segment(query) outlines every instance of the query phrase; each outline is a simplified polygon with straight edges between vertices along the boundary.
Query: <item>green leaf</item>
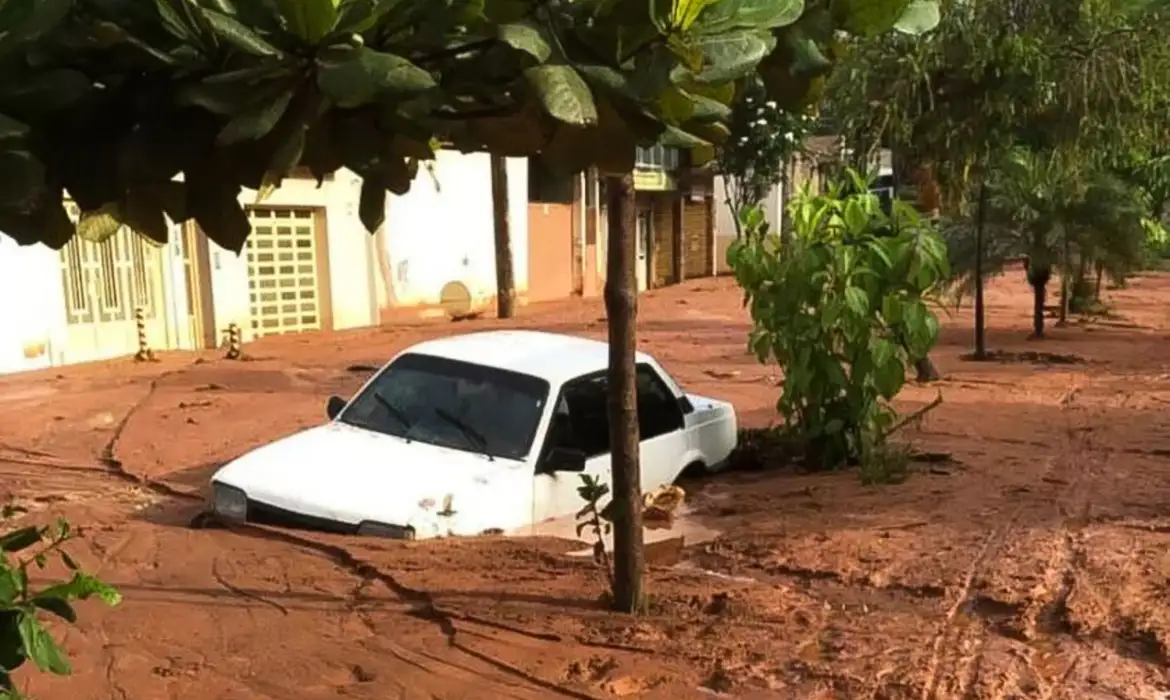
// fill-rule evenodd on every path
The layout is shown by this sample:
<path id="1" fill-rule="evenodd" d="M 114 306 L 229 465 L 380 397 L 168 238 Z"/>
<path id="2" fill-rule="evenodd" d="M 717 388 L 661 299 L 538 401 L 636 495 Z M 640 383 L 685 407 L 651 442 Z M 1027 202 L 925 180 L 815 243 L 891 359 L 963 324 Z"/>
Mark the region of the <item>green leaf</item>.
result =
<path id="1" fill-rule="evenodd" d="M 290 175 L 300 161 L 306 144 L 307 128 L 303 125 L 299 125 L 280 145 L 273 154 L 262 180 L 256 199 L 257 204 L 264 201 L 280 186 L 284 178 Z"/>
<path id="2" fill-rule="evenodd" d="M 848 307 L 856 316 L 866 316 L 869 312 L 869 301 L 864 291 L 857 287 L 851 286 L 845 289 L 845 299 Z"/>
<path id="3" fill-rule="evenodd" d="M 232 118 L 219 133 L 216 140 L 218 145 L 228 145 L 245 141 L 257 140 L 271 132 L 281 118 L 286 112 L 293 97 L 292 88 L 278 91 L 273 98 L 262 101 Z"/>
<path id="4" fill-rule="evenodd" d="M 68 675 L 71 671 L 70 666 L 62 654 L 55 641 L 34 614 L 25 610 L 21 615 L 18 625 L 21 640 L 24 652 L 36 665 L 42 671 L 46 671 L 58 675 Z"/>
<path id="5" fill-rule="evenodd" d="M 11 51 L 32 42 L 60 26 L 68 17 L 73 7 L 73 0 L 37 0 L 36 2 L 6 3 L 9 7 L 0 6 L 2 21 L 0 33 L 0 53 Z"/>
<path id="6" fill-rule="evenodd" d="M 37 607 L 51 613 L 64 620 L 70 623 L 76 623 L 77 619 L 76 613 L 70 603 L 62 598 L 37 596 L 31 602 Z"/>
<path id="7" fill-rule="evenodd" d="M 546 112 L 555 119 L 569 125 L 580 126 L 587 126 L 596 124 L 598 120 L 597 108 L 590 89 L 583 79 L 572 67 L 565 65 L 542 65 L 526 69 L 523 74 L 538 96 Z"/>
<path id="8" fill-rule="evenodd" d="M 847 32 L 861 36 L 872 37 L 890 30 L 902 16 L 909 4 L 908 0 L 831 0 L 831 11 L 838 25 Z"/>
<path id="9" fill-rule="evenodd" d="M 19 569 L 8 566 L 0 566 L 0 609 L 6 608 L 16 602 L 23 594 L 22 582 L 19 576 Z"/>
<path id="10" fill-rule="evenodd" d="M 324 38 L 329 35 L 338 21 L 338 0 L 276 0 L 276 4 L 286 22 L 289 31 L 302 40 L 311 45 L 316 45 Z"/>
<path id="11" fill-rule="evenodd" d="M 789 25 L 797 21 L 805 10 L 805 0 L 724 0 L 705 9 L 698 22 L 696 30 L 706 33 L 717 33 L 737 29 L 774 29 Z"/>
<path id="12" fill-rule="evenodd" d="M 397 96 L 421 92 L 436 86 L 435 80 L 431 74 L 403 57 L 360 46 L 338 60 L 318 61 L 317 85 L 323 93 L 342 107 L 354 107 L 369 103 L 386 96 Z"/>
<path id="13" fill-rule="evenodd" d="M 77 571 L 69 581 L 48 587 L 38 593 L 38 597 L 53 598 L 85 600 L 95 596 L 105 604 L 112 607 L 118 605 L 121 601 L 121 596 L 117 589 L 110 585 L 103 582 L 92 575 Z"/>
<path id="14" fill-rule="evenodd" d="M 369 232 L 373 233 L 384 224 L 386 209 L 386 184 L 384 178 L 373 176 L 369 176 L 363 179 L 360 195 L 359 206 L 359 217 L 363 224 Z"/>
<path id="15" fill-rule="evenodd" d="M 29 131 L 28 126 L 7 116 L 0 114 L 0 144 L 13 140 L 20 140 L 26 137 Z"/>
<path id="16" fill-rule="evenodd" d="M 532 20 L 527 19 L 522 21 L 500 25 L 497 29 L 497 37 L 506 44 L 533 57 L 540 63 L 546 62 L 551 54 L 551 48 L 546 38 L 546 31 L 543 26 Z"/>
<path id="17" fill-rule="evenodd" d="M 941 21 L 939 5 L 935 0 L 912 0 L 909 5 L 894 25 L 894 29 L 902 33 L 916 36 L 924 34 L 936 28 Z"/>
<path id="18" fill-rule="evenodd" d="M 278 57 L 284 55 L 281 51 L 269 43 L 260 36 L 232 17 L 206 7 L 199 7 L 202 13 L 217 36 L 243 52 L 262 57 Z"/>
<path id="19" fill-rule="evenodd" d="M 169 227 L 162 202 L 152 196 L 148 190 L 140 189 L 128 192 L 120 212 L 123 223 L 136 232 L 161 245 L 167 243 L 169 236 Z"/>
<path id="20" fill-rule="evenodd" d="M 754 31 L 740 31 L 725 34 L 703 37 L 695 44 L 704 56 L 704 67 L 694 78 L 703 83 L 720 83 L 739 79 L 755 71 L 760 62 L 775 46 L 775 38 L 769 33 Z"/>
<path id="21" fill-rule="evenodd" d="M 44 164 L 31 153 L 23 148 L 14 148 L 9 150 L 0 150 L 0 208 L 25 212 L 32 211 L 45 195 L 45 186 L 46 170 Z"/>
<path id="22" fill-rule="evenodd" d="M 401 4 L 402 0 L 342 0 L 338 6 L 337 19 L 334 28 L 335 33 L 362 33 L 372 28 L 387 14 Z"/>
<path id="23" fill-rule="evenodd" d="M 83 239 L 97 243 L 102 243 L 118 232 L 122 225 L 120 206 L 116 203 L 107 203 L 98 209 L 82 211 L 77 224 L 77 235 Z"/>

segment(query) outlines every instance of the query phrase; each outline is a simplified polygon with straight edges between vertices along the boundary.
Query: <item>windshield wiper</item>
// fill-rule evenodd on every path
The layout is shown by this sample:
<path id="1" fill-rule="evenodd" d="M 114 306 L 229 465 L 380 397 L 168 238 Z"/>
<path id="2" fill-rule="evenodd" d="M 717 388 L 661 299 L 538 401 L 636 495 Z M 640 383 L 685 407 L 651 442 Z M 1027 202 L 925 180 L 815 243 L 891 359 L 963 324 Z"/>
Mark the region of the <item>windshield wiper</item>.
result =
<path id="1" fill-rule="evenodd" d="M 494 457 L 487 451 L 488 445 L 487 440 L 479 431 L 472 427 L 462 420 L 441 408 L 435 408 L 435 413 L 442 419 L 459 429 L 467 440 L 491 461 L 494 461 Z"/>
<path id="2" fill-rule="evenodd" d="M 395 406 L 387 399 L 375 391 L 373 394 L 374 399 L 387 410 L 388 413 L 402 424 L 404 428 L 408 431 L 413 427 L 413 424 L 403 411 Z M 402 436 L 409 441 L 409 436 Z"/>

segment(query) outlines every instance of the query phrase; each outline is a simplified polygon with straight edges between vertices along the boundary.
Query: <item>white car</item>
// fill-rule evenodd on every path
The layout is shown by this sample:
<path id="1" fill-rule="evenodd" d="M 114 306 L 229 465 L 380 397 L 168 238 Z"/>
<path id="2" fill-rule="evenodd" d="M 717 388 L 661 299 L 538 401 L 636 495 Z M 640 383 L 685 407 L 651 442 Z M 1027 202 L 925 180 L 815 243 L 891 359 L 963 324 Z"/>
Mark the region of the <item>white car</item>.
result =
<path id="1" fill-rule="evenodd" d="M 554 333 L 509 330 L 474 333 L 420 343 L 395 356 L 348 401 L 331 396 L 327 408 L 328 422 L 255 449 L 221 468 L 213 477 L 213 512 L 221 518 L 406 539 L 498 533 L 535 534 L 536 525 L 575 514 L 583 505 L 579 497 L 580 473 L 595 475 L 606 483 L 611 482 L 606 390 L 607 343 Z M 737 421 L 731 403 L 685 393 L 654 359 L 641 353 L 636 356 L 643 490 L 672 483 L 687 467 L 720 469 L 737 443 Z"/>

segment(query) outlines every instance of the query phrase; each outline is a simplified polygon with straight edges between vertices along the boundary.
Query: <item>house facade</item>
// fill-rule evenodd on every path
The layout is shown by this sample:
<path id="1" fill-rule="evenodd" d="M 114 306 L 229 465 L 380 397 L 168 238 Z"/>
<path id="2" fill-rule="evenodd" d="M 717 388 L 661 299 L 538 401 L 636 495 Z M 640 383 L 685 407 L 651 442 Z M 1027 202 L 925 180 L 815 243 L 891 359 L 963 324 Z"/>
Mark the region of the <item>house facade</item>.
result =
<path id="1" fill-rule="evenodd" d="M 783 221 L 785 203 L 807 186 L 812 192 L 821 192 L 827 185 L 825 164 L 842 156 L 844 152 L 839 138 L 818 136 L 808 139 L 805 154 L 795 156 L 788 165 L 788 192 L 784 192 L 784 184 L 778 183 L 768 192 L 761 206 L 770 230 L 779 231 Z M 723 176 L 716 176 L 714 180 L 715 198 L 715 255 L 717 263 L 716 274 L 726 274 L 731 272 L 726 260 L 727 251 L 736 236 L 735 216 L 728 202 L 727 184 Z M 874 184 L 874 191 L 883 196 L 890 196 L 892 192 L 892 155 L 889 149 L 880 149 L 876 155 L 873 164 L 877 171 L 877 180 Z"/>
<path id="2" fill-rule="evenodd" d="M 496 286 L 492 204 L 488 155 L 443 151 L 406 195 L 388 198 L 384 227 L 371 236 L 359 220 L 360 179 L 343 169 L 319 185 L 311 178 L 292 177 L 260 204 L 251 190 L 240 194 L 254 230 L 239 256 L 211 242 L 193 221 L 174 226 L 168 244 L 159 246 L 126 229 L 100 245 L 75 238 L 60 252 L 40 245 L 23 248 L 0 234 L 0 294 L 11 301 L 0 306 L 0 374 L 135 354 L 140 319 L 152 350 L 190 350 L 221 346 L 230 325 L 237 325 L 245 342 L 267 335 L 364 327 L 390 322 L 403 314 L 458 315 L 483 311 L 493 303 Z M 507 160 L 512 257 L 519 303 L 601 294 L 604 285 L 606 235 L 603 181 L 593 172 L 567 177 L 545 171 L 534 160 Z M 647 289 L 714 272 L 714 209 L 709 176 L 689 174 L 668 151 L 640 150 L 637 177 L 639 288 Z"/>

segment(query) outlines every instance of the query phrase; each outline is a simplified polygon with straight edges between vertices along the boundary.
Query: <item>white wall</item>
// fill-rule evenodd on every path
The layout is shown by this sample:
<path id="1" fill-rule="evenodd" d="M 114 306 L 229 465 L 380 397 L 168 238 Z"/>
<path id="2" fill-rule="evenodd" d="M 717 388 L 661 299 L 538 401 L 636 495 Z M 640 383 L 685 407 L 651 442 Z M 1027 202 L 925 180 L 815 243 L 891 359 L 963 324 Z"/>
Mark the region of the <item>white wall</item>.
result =
<path id="1" fill-rule="evenodd" d="M 727 203 L 727 194 L 724 177 L 717 175 L 714 179 L 714 190 L 716 216 L 715 227 L 715 234 L 717 238 L 734 238 L 736 234 L 734 213 Z M 781 184 L 777 184 L 768 194 L 763 204 L 765 218 L 769 224 L 770 230 L 779 231 L 783 211 L 782 196 L 783 188 Z"/>
<path id="2" fill-rule="evenodd" d="M 335 330 L 375 325 L 378 317 L 374 305 L 376 279 L 371 268 L 371 240 L 358 216 L 360 179 L 350 171 L 342 170 L 318 187 L 316 181 L 308 178 L 289 178 L 259 206 L 282 207 L 286 206 L 319 207 L 324 209 L 327 240 L 327 256 L 329 273 L 332 319 Z M 243 253 L 238 255 L 209 242 L 213 301 L 217 339 L 221 337 L 230 323 L 238 323 L 246 340 L 252 337 L 250 318 L 247 259 Z M 256 191 L 244 190 L 240 197 L 241 205 L 256 205 Z"/>
<path id="3" fill-rule="evenodd" d="M 65 355 L 66 322 L 64 294 L 59 253 L 43 245 L 21 246 L 4 234 L 0 234 L 0 374 L 46 367 L 59 362 Z M 24 347 L 44 343 L 45 351 L 43 355 L 31 359 L 24 356 Z"/>
<path id="4" fill-rule="evenodd" d="M 441 151 L 433 163 L 435 179 L 421 171 L 407 195 L 390 198 L 388 205 L 384 256 L 388 256 L 396 301 L 401 306 L 438 304 L 443 285 L 453 281 L 463 282 L 476 297 L 491 297 L 495 292 L 494 240 L 490 176 L 490 157 L 485 154 L 463 154 L 452 151 Z M 507 160 L 510 228 L 516 289 L 521 294 L 528 289 L 528 171 L 526 158 Z"/>

